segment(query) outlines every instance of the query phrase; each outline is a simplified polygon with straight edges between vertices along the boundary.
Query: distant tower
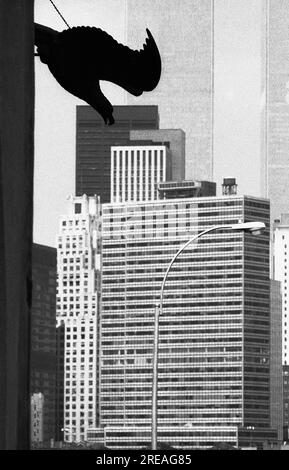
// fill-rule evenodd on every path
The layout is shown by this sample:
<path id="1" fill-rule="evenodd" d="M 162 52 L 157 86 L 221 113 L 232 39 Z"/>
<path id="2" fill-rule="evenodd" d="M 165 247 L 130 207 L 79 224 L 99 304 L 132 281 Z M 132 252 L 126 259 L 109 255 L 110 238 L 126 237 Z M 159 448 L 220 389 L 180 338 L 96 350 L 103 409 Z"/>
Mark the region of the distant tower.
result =
<path id="1" fill-rule="evenodd" d="M 127 96 L 127 104 L 135 104 L 158 105 L 160 116 L 160 127 L 168 129 L 182 128 L 186 135 L 186 179 L 194 179 L 211 181 L 213 173 L 213 134 L 214 58 L 214 0 L 127 0 L 127 45 L 135 49 L 142 47 L 141 39 L 147 26 L 150 29 L 158 45 L 162 59 L 162 76 L 156 89 L 139 97 Z"/>
<path id="2" fill-rule="evenodd" d="M 236 179 L 234 178 L 228 178 L 228 177 L 223 179 L 222 189 L 222 193 L 224 196 L 228 196 L 237 195 L 237 188 Z"/>
<path id="3" fill-rule="evenodd" d="M 275 220 L 281 213 L 285 213 L 289 211 L 289 187 L 288 183 L 289 175 L 289 162 L 288 158 L 289 150 L 289 128 L 288 124 L 289 120 L 289 56 L 288 52 L 289 48 L 289 2 L 285 0 L 266 0 L 266 14 L 267 18 L 266 25 L 266 89 L 267 96 L 266 115 L 266 161 L 264 175 L 265 197 L 270 198 L 271 210 L 271 221 Z"/>

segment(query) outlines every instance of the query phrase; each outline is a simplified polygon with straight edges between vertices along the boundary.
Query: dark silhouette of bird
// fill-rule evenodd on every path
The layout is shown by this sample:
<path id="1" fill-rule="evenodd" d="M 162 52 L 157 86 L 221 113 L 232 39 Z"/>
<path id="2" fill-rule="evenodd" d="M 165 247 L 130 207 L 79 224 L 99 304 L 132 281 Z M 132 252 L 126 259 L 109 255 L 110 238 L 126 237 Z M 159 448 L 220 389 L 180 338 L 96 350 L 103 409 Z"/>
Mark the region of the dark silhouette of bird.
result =
<path id="1" fill-rule="evenodd" d="M 119 43 L 107 33 L 99 28 L 82 26 L 68 29 L 60 32 L 39 24 L 35 24 L 35 43 L 40 60 L 47 65 L 50 71 L 62 87 L 72 94 L 88 103 L 101 115 L 105 123 L 110 125 L 114 123 L 113 108 L 109 100 L 105 97 L 100 88 L 99 80 L 109 81 L 121 87 L 134 96 L 139 96 L 144 92 L 152 91 L 158 84 L 161 74 L 161 60 L 158 48 L 150 31 L 146 30 L 148 36 L 141 50 L 133 50 Z"/>

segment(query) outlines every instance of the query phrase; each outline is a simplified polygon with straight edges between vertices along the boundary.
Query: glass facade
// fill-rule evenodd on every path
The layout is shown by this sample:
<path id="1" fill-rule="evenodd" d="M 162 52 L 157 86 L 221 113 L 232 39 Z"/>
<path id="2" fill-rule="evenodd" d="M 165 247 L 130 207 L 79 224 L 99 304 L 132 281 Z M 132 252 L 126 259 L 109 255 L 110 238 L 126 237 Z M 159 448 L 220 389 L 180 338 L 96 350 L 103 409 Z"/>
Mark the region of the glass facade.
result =
<path id="1" fill-rule="evenodd" d="M 261 236 L 223 230 L 205 235 L 185 251 L 173 265 L 166 283 L 162 316 L 160 317 L 158 387 L 158 416 L 159 432 L 165 442 L 194 447 L 205 446 L 220 440 L 220 432 L 237 425 L 251 425 L 265 427 L 270 425 L 269 379 L 270 312 L 269 257 L 269 202 L 264 199 L 232 196 L 158 201 L 143 203 L 103 204 L 102 271 L 102 300 L 100 362 L 100 427 L 124 426 L 129 428 L 136 425 L 144 430 L 150 426 L 151 418 L 153 331 L 155 308 L 159 301 L 161 283 L 168 264 L 181 245 L 191 237 L 211 226 L 257 220 L 265 222 L 267 229 Z M 182 439 L 181 433 L 189 429 L 190 441 Z M 192 440 L 194 428 L 197 434 Z"/>

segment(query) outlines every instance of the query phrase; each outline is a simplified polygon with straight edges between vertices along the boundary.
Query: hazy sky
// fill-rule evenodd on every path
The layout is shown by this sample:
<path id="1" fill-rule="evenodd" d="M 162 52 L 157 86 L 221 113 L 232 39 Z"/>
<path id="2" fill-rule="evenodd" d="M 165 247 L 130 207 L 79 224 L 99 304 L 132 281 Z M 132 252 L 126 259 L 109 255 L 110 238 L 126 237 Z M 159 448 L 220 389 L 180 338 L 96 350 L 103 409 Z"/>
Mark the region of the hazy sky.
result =
<path id="1" fill-rule="evenodd" d="M 224 176 L 235 176 L 239 185 L 239 192 L 259 196 L 260 138 L 261 79 L 261 24 L 263 0 L 215 0 L 215 144 L 214 179 L 219 185 Z M 76 99 L 60 87 L 45 66 L 35 57 L 36 106 L 35 117 L 35 174 L 34 197 L 34 242 L 55 246 L 59 215 L 66 213 L 66 197 L 74 192 L 75 164 L 75 139 L 76 117 L 75 104 L 86 104 Z M 97 26 L 107 31 L 120 42 L 125 43 L 125 0 L 53 0 L 70 26 L 85 25 Z M 59 30 L 66 29 L 65 25 L 52 6 L 49 0 L 35 0 L 35 21 Z M 126 96 L 122 89 L 105 83 L 102 87 L 109 100 L 115 105 L 126 104 Z"/>

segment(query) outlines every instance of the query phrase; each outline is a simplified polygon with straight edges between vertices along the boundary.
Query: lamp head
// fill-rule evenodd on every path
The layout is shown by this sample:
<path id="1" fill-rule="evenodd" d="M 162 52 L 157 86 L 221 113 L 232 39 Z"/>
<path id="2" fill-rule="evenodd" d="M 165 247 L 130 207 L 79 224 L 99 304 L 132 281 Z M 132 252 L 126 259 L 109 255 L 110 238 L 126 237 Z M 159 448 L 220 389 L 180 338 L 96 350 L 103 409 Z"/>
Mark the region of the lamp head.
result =
<path id="1" fill-rule="evenodd" d="M 265 229 L 265 224 L 262 222 L 255 221 L 253 222 L 249 222 L 234 224 L 231 226 L 232 230 L 241 230 L 248 233 L 252 233 L 254 235 L 258 235 L 262 233 Z"/>

